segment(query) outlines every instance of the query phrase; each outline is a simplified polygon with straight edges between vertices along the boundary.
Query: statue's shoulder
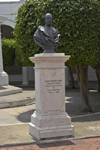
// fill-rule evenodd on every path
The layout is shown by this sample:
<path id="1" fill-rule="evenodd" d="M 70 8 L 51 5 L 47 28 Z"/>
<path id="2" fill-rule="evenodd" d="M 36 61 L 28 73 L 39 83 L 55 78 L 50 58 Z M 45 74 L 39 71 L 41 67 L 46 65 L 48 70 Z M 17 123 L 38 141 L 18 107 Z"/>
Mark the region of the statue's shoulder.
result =
<path id="1" fill-rule="evenodd" d="M 44 31 L 44 26 L 40 26 L 39 25 L 38 30 L 43 31 Z"/>
<path id="2" fill-rule="evenodd" d="M 38 38 L 41 31 L 44 32 L 44 27 L 42 26 L 38 26 L 38 28 L 35 33 L 34 36 L 38 36 Z"/>
<path id="3" fill-rule="evenodd" d="M 58 34 L 58 29 L 57 29 L 53 27 L 52 26 L 53 32 L 53 33 Z"/>
<path id="4" fill-rule="evenodd" d="M 53 33 L 56 37 L 58 34 L 58 29 L 57 29 L 53 27 L 52 26 Z"/>

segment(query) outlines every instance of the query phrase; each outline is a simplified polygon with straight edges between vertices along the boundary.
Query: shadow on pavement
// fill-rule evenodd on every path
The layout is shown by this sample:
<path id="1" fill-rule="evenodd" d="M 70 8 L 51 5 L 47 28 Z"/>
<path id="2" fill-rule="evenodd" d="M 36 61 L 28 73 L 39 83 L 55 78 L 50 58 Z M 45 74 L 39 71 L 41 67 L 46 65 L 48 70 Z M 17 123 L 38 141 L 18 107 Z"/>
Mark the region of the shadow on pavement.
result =
<path id="1" fill-rule="evenodd" d="M 62 146 L 71 145 L 69 146 L 74 145 L 76 144 L 70 141 L 63 141 L 61 142 L 57 142 L 44 144 L 36 144 L 41 148 L 49 148 L 53 146 L 53 150 L 55 146 L 55 150 L 57 146 Z M 59 148 L 58 147 L 58 149 L 59 149 Z"/>
<path id="2" fill-rule="evenodd" d="M 31 116 L 35 110 L 36 109 L 32 110 L 34 109 L 27 111 L 20 114 L 21 115 L 16 116 L 18 120 L 25 123 L 30 122 L 31 122 Z"/>
<path id="3" fill-rule="evenodd" d="M 66 100 L 65 102 L 66 112 L 72 117 L 83 115 L 88 115 L 88 114 L 87 112 L 83 112 L 82 110 L 83 106 L 82 97 L 81 99 L 80 89 L 78 88 L 74 89 L 68 88 L 66 88 L 65 92 Z M 91 88 L 89 88 L 89 98 L 91 107 L 93 111 L 93 113 L 100 112 L 100 93 L 98 92 L 97 91 L 94 87 L 94 90 L 91 86 Z"/>
<path id="4" fill-rule="evenodd" d="M 83 116 L 79 117 L 72 118 L 72 122 L 89 122 L 94 121 L 92 122 L 96 121 L 100 121 L 100 112 L 97 114 L 98 113 L 94 114 L 96 113 L 92 114 L 87 114 L 87 116 L 84 116 L 82 117 Z"/>
<path id="5" fill-rule="evenodd" d="M 80 90 L 78 86 L 76 86 L 76 89 L 72 89 L 71 87 L 67 87 L 65 90 L 65 107 L 66 111 L 71 118 L 72 116 L 72 121 L 75 122 L 80 121 L 78 122 L 96 121 L 100 120 L 99 114 L 94 114 L 98 112 L 100 112 L 100 93 L 98 93 L 96 89 L 96 85 L 95 83 L 95 87 L 93 83 L 89 86 L 89 94 L 90 104 L 92 108 L 92 110 L 95 112 L 90 113 L 84 112 L 82 111 L 83 105 L 82 99 L 81 97 Z M 17 116 L 16 116 L 19 121 L 24 122 L 30 122 L 31 120 L 31 116 L 33 112 L 34 110 L 35 112 L 35 108 L 33 111 L 33 109 L 22 113 Z M 28 88 L 32 90 L 34 89 L 32 88 Z M 85 117 L 82 115 L 86 115 Z"/>

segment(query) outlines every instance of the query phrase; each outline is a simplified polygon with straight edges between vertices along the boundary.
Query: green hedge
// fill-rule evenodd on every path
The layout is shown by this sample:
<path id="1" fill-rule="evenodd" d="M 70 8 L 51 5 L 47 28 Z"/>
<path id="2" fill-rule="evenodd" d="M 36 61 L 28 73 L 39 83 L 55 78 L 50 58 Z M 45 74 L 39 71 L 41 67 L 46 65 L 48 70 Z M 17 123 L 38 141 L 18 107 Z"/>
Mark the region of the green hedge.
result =
<path id="1" fill-rule="evenodd" d="M 2 47 L 3 59 L 3 63 L 4 67 L 13 66 L 14 65 L 15 57 L 15 40 L 13 39 L 9 39 L 3 38 L 2 41 Z"/>
<path id="2" fill-rule="evenodd" d="M 31 66 L 34 64 L 29 60 L 29 56 L 30 57 L 35 55 L 33 54 L 40 53 L 44 50 L 40 50 L 42 49 L 34 43 L 33 37 L 34 33 L 36 30 L 38 26 L 41 19 L 41 8 L 43 3 L 41 1 L 39 6 L 39 0 L 33 1 L 35 0 L 28 0 L 30 1 L 26 1 L 23 5 L 22 4 L 18 10 L 16 19 L 16 23 L 15 27 L 14 32 L 16 43 L 17 50 L 16 51 L 16 57 L 17 63 L 18 65 L 27 66 Z"/>
<path id="3" fill-rule="evenodd" d="M 16 24 L 14 32 L 17 48 L 18 46 L 17 54 L 17 58 L 21 61 L 23 66 L 31 65 L 32 64 L 29 60 L 29 56 L 34 56 L 35 53 L 39 53 L 41 52 L 39 46 L 37 46 L 34 42 L 33 37 L 34 33 L 38 27 L 40 25 L 44 25 L 44 14 L 48 12 L 52 14 L 53 18 L 53 27 L 58 28 L 59 32 L 61 35 L 61 40 L 58 47 L 57 52 L 62 52 L 66 54 L 67 55 L 71 55 L 71 57 L 68 62 L 68 64 L 72 66 L 80 64 L 88 65 L 100 63 L 100 38 L 99 40 L 100 32 L 100 7 L 98 1 L 99 0 L 26 0 L 26 4 L 25 2 L 18 10 L 17 16 L 16 19 Z"/>

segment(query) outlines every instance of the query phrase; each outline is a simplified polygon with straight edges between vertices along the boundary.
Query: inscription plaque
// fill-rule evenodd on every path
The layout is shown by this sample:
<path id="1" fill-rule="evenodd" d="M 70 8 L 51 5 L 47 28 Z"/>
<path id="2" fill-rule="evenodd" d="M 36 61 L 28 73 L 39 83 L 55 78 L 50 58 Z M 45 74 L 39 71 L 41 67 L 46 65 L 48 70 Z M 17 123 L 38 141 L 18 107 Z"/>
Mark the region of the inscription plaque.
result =
<path id="1" fill-rule="evenodd" d="M 45 83 L 47 85 L 45 85 L 47 89 L 48 93 L 59 93 L 62 87 L 62 80 L 46 80 Z"/>

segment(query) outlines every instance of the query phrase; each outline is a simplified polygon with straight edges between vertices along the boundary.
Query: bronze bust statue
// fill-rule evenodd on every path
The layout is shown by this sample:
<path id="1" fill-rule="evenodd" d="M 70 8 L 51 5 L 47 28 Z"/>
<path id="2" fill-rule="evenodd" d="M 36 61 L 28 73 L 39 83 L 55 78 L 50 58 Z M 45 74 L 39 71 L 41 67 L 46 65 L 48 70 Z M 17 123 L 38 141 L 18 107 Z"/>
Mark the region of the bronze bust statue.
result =
<path id="1" fill-rule="evenodd" d="M 48 14 L 45 14 L 44 19 L 46 24 L 44 25 L 46 26 L 39 26 L 34 35 L 34 40 L 36 44 L 44 49 L 44 52 L 42 53 L 55 53 L 59 42 L 60 33 L 59 35 L 58 30 L 52 27 L 52 15 L 50 13 L 46 13 Z"/>

